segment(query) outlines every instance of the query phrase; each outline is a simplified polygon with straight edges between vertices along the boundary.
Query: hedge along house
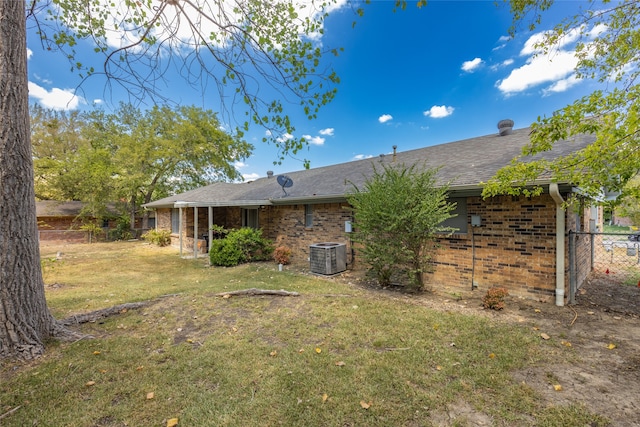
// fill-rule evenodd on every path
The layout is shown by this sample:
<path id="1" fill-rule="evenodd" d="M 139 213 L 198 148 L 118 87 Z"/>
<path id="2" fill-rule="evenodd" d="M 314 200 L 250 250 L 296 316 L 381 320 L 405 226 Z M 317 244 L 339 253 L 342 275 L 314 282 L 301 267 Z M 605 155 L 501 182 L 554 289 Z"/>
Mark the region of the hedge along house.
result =
<path id="1" fill-rule="evenodd" d="M 346 246 L 346 265 L 348 269 L 364 268 L 349 239 L 351 214 L 346 197 L 356 186 L 360 189 L 376 167 L 382 171 L 382 165 L 421 165 L 439 169 L 437 177 L 440 183 L 449 183 L 449 198 L 457 203 L 456 216 L 446 222 L 459 230 L 455 233 L 441 238 L 432 273 L 427 275 L 430 285 L 466 289 L 499 286 L 508 289 L 511 294 L 564 304 L 570 287 L 568 243 L 568 230 L 581 231 L 590 224 L 601 221 L 597 214 L 599 210 L 585 207 L 578 210 L 564 209 L 564 202 L 579 195 L 569 184 L 552 182 L 544 177 L 537 182 L 546 190 L 538 197 L 515 196 L 481 197 L 482 183 L 488 181 L 498 169 L 510 163 L 529 141 L 530 128 L 473 138 L 404 152 L 397 152 L 379 157 L 295 172 L 279 177 L 268 172 L 268 177 L 245 183 L 216 183 L 144 205 L 156 210 L 157 229 L 172 230 L 172 243 L 180 248 L 181 253 L 195 256 L 205 251 L 207 241 L 216 237 L 210 227 L 215 224 L 227 228 L 250 227 L 261 228 L 265 237 L 292 249 L 292 264 L 309 265 L 310 251 L 317 243 L 335 242 Z M 582 136 L 569 141 L 558 141 L 552 151 L 535 156 L 550 159 L 565 155 L 584 147 L 595 139 L 590 136 Z M 588 238 L 577 240 L 577 267 L 572 280 L 581 285 L 590 271 L 589 263 L 579 258 L 589 256 L 587 250 L 581 251 L 581 247 L 588 245 Z"/>

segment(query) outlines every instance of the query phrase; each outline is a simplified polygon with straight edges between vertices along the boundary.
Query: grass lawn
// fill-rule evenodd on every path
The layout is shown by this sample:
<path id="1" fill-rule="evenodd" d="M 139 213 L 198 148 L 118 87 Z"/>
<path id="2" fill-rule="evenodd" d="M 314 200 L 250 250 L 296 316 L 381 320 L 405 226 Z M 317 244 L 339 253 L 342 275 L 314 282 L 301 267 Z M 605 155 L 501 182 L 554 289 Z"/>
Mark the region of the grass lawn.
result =
<path id="1" fill-rule="evenodd" d="M 47 355 L 29 364 L 0 363 L 0 426 L 167 426 L 176 418 L 180 426 L 472 426 L 479 421 L 496 426 L 561 426 L 606 425 L 605 420 L 576 405 L 547 407 L 530 387 L 513 380 L 511 373 L 527 366 L 552 365 L 554 359 L 576 357 L 569 348 L 540 340 L 539 333 L 524 327 L 462 314 L 429 309 L 402 299 L 334 281 L 286 271 L 278 273 L 276 264 L 245 265 L 234 268 L 208 268 L 203 260 L 181 260 L 173 249 L 154 247 L 137 242 L 42 247 L 49 308 L 59 318 L 128 302 L 154 300 L 149 306 L 81 326 L 81 331 L 96 337 L 71 343 L 51 343 Z M 215 293 L 256 287 L 300 292 L 300 297 L 250 296 L 217 297 Z M 58 251 L 63 252 L 61 261 L 52 261 Z"/>

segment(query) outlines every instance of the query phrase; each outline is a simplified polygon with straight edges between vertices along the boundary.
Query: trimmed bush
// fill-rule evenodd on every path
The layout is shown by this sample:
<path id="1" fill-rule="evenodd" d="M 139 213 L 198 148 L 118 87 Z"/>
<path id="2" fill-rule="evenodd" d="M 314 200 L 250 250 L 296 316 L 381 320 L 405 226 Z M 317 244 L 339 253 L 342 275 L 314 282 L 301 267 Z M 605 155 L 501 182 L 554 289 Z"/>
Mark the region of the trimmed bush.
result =
<path id="1" fill-rule="evenodd" d="M 224 239 L 215 240 L 211 243 L 210 252 L 210 261 L 212 265 L 219 266 L 234 266 L 243 263 L 255 261 L 265 261 L 270 259 L 273 252 L 273 247 L 271 241 L 262 237 L 262 230 L 249 228 L 242 228 L 229 231 Z"/>
<path id="2" fill-rule="evenodd" d="M 289 263 L 292 252 L 292 251 L 289 247 L 285 246 L 279 246 L 274 250 L 273 257 L 276 262 L 276 263 L 285 265 Z"/>
<path id="3" fill-rule="evenodd" d="M 508 291 L 504 288 L 499 287 L 489 288 L 483 299 L 483 307 L 487 309 L 500 310 L 504 309 L 505 305 L 505 297 L 509 295 Z"/>

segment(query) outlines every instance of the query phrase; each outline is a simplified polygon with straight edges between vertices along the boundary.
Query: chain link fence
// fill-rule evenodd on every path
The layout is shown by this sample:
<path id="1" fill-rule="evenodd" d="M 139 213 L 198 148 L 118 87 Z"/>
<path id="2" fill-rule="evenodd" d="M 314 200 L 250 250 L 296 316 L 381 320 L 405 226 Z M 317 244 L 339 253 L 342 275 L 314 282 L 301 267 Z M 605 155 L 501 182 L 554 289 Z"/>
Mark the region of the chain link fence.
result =
<path id="1" fill-rule="evenodd" d="M 625 286 L 640 286 L 640 233 L 622 233 L 586 232 L 571 232 L 569 236 L 571 284 L 572 283 L 571 295 L 572 297 L 581 285 L 575 281 L 579 271 L 588 268 L 588 278 L 603 278 L 609 283 Z"/>

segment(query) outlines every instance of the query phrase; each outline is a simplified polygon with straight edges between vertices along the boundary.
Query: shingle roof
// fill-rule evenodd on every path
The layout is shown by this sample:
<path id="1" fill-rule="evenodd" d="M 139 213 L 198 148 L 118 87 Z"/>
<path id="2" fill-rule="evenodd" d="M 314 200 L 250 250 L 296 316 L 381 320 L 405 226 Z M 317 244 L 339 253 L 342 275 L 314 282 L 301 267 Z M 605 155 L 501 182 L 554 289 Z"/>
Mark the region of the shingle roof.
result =
<path id="1" fill-rule="evenodd" d="M 272 204 L 295 203 L 344 199 L 345 194 L 353 190 L 353 185 L 360 187 L 372 174 L 375 166 L 381 171 L 383 164 L 421 164 L 431 168 L 440 167 L 437 176 L 438 181 L 443 184 L 449 182 L 451 191 L 474 188 L 480 190 L 480 183 L 488 181 L 501 167 L 508 165 L 513 158 L 520 155 L 524 146 L 529 142 L 530 128 L 514 130 L 511 134 L 503 136 L 494 134 L 443 144 L 378 157 L 294 172 L 285 174 L 293 180 L 293 185 L 286 189 L 286 196 L 275 177 L 263 178 L 247 183 L 216 183 L 150 203 L 144 206 L 152 208 L 173 207 L 176 202 L 184 202 L 190 205 L 207 206 L 243 206 Z M 585 135 L 569 141 L 558 141 L 551 151 L 539 154 L 531 159 L 545 158 L 554 159 L 571 153 L 591 143 L 596 138 Z"/>
<path id="2" fill-rule="evenodd" d="M 79 215 L 84 205 L 83 202 L 77 201 L 36 201 L 36 215 L 39 217 L 75 217 Z"/>
<path id="3" fill-rule="evenodd" d="M 37 217 L 77 217 L 85 206 L 85 203 L 80 201 L 62 201 L 46 200 L 44 201 L 36 201 L 36 213 Z M 113 204 L 107 204 L 107 212 L 113 215 L 117 215 L 118 212 Z"/>

